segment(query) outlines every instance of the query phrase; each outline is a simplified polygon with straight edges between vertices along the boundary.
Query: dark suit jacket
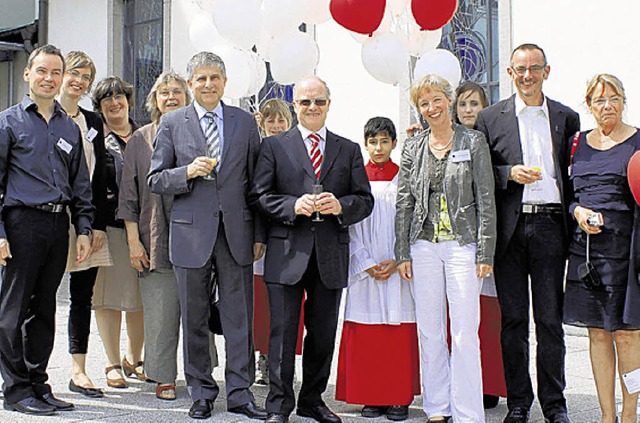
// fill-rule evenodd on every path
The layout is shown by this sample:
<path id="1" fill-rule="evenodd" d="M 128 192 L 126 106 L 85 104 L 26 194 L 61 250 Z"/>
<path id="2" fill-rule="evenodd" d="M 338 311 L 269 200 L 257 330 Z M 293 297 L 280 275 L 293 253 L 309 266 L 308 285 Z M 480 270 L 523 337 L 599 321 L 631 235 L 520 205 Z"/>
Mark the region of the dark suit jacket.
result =
<path id="1" fill-rule="evenodd" d="M 475 128 L 484 133 L 490 148 L 496 186 L 495 190 L 498 225 L 498 232 L 496 252 L 496 259 L 504 254 L 514 232 L 519 217 L 524 189 L 522 185 L 508 179 L 510 170 L 512 166 L 523 163 L 523 157 L 518 122 L 515 112 L 515 95 L 481 111 L 478 115 Z M 560 103 L 547 98 L 553 149 L 553 156 L 563 210 L 568 219 L 568 208 L 572 195 L 572 187 L 568 177 L 569 155 L 569 144 L 573 136 L 580 128 L 579 116 L 576 112 Z M 565 236 L 568 241 L 568 233 L 567 219 L 565 219 Z"/>
<path id="2" fill-rule="evenodd" d="M 373 202 L 360 148 L 357 144 L 328 131 L 320 179 L 325 192 L 332 192 L 340 202 L 343 210 L 342 216 L 325 215 L 322 223 L 313 223 L 309 217 L 295 215 L 294 208 L 295 201 L 305 193 L 311 193 L 315 178 L 308 153 L 297 127 L 284 133 L 265 139 L 262 144 L 260 155 L 256 168 L 255 185 L 250 198 L 270 220 L 268 236 L 264 278 L 266 282 L 292 285 L 300 281 L 307 267 L 311 252 L 315 249 L 322 283 L 329 289 L 346 288 L 349 257 L 349 237 L 348 226 L 362 220 L 372 212 Z"/>
<path id="3" fill-rule="evenodd" d="M 218 232 L 220 213 L 223 219 L 227 241 L 234 260 L 242 267 L 253 263 L 253 242 L 265 242 L 260 218 L 254 223 L 254 214 L 249 207 L 247 199 L 259 150 L 260 138 L 254 117 L 241 109 L 223 104 L 224 142 L 220 167 L 214 180 L 206 180 L 199 177 L 187 181 L 187 167 L 197 156 L 206 156 L 206 139 L 201 129 L 195 107 L 191 105 L 162 116 L 156 136 L 148 179 L 152 192 L 163 195 L 175 195 L 170 224 L 170 259 L 174 265 L 186 268 L 201 268 L 212 254 Z"/>
<path id="4" fill-rule="evenodd" d="M 84 115 L 86 121 L 88 132 L 92 128 L 96 130 L 97 134 L 91 142 L 94 147 L 95 163 L 95 167 L 92 178 L 92 203 L 95 208 L 95 217 L 91 228 L 104 231 L 106 227 L 106 224 L 109 219 L 106 206 L 107 200 L 107 185 L 106 154 L 104 139 L 104 125 L 101 116 L 97 113 L 79 107 L 79 111 Z"/>

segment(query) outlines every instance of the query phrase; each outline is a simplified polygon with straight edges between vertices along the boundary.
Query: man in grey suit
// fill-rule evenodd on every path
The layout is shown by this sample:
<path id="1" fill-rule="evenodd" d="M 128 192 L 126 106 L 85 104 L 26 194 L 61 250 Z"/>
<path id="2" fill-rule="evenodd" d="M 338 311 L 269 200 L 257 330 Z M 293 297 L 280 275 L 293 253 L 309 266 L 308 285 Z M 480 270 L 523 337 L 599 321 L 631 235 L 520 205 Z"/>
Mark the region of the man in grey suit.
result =
<path id="1" fill-rule="evenodd" d="M 218 307 L 224 335 L 227 361 L 225 371 L 228 411 L 257 419 L 266 419 L 265 409 L 257 407 L 249 387 L 253 383 L 255 370 L 252 331 L 253 307 L 252 262 L 264 252 L 262 226 L 248 206 L 247 197 L 259 148 L 260 139 L 254 117 L 241 109 L 221 103 L 227 78 L 223 61 L 214 53 L 202 52 L 194 55 L 187 65 L 188 83 L 195 98 L 191 105 L 163 116 L 157 132 L 148 180 L 153 193 L 175 196 L 170 223 L 170 258 L 175 270 L 180 300 L 183 334 L 185 376 L 194 402 L 189 412 L 191 418 L 202 419 L 210 417 L 219 389 L 211 374 L 212 368 L 209 353 L 209 319 L 213 274 L 217 277 L 219 298 Z"/>

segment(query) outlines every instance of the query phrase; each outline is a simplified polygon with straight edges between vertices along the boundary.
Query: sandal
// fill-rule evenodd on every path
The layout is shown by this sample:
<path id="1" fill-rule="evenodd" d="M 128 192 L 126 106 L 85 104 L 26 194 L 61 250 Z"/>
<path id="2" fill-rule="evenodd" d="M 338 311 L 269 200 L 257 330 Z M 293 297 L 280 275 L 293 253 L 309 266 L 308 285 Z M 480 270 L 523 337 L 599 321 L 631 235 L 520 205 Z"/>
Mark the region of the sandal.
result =
<path id="1" fill-rule="evenodd" d="M 111 379 L 107 376 L 111 371 L 116 370 L 120 372 L 122 371 L 122 366 L 118 365 L 113 365 L 106 368 L 105 371 L 107 383 L 108 386 L 114 388 L 123 389 L 128 387 L 125 379 L 121 375 L 119 378 Z"/>
<path id="2" fill-rule="evenodd" d="M 156 387 L 155 392 L 157 398 L 163 400 L 176 400 L 176 388 L 175 384 L 162 384 L 158 383 Z"/>
<path id="3" fill-rule="evenodd" d="M 122 360 L 122 368 L 124 373 L 127 377 L 136 378 L 141 381 L 146 381 L 147 377 L 145 376 L 144 371 L 138 371 L 137 368 L 139 367 L 143 367 L 144 363 L 143 361 L 139 361 L 134 365 L 129 362 L 125 356 Z"/>

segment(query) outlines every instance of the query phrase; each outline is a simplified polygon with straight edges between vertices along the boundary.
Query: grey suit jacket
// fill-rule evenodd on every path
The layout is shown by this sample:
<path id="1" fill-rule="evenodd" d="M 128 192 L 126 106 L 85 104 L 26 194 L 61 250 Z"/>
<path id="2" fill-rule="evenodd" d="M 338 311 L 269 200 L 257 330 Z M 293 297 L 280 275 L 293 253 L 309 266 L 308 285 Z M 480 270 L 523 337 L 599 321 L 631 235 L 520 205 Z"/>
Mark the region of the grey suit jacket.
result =
<path id="1" fill-rule="evenodd" d="M 226 238 L 233 258 L 239 265 L 250 265 L 253 260 L 253 242 L 265 242 L 261 221 L 254 222 L 254 213 L 249 207 L 247 199 L 259 150 L 260 138 L 254 117 L 241 109 L 223 104 L 224 140 L 220 169 L 215 174 L 214 180 L 206 180 L 199 177 L 187 181 L 187 167 L 197 156 L 206 156 L 206 140 L 200 126 L 195 108 L 193 104 L 163 116 L 156 135 L 148 180 L 153 193 L 175 196 L 170 222 L 170 260 L 176 266 L 188 268 L 201 268 L 211 255 L 218 235 L 219 218 L 221 213 L 225 228 Z"/>
<path id="2" fill-rule="evenodd" d="M 300 281 L 308 265 L 311 253 L 315 249 L 322 284 L 331 289 L 346 288 L 349 257 L 349 237 L 348 226 L 362 220 L 371 213 L 374 201 L 364 166 L 360 146 L 328 131 L 320 180 L 325 192 L 332 192 L 342 205 L 341 216 L 325 215 L 322 222 L 314 223 L 310 217 L 296 215 L 294 211 L 295 200 L 306 193 L 311 193 L 315 178 L 307 150 L 297 127 L 286 132 L 263 140 L 256 172 L 255 185 L 251 195 L 252 200 L 269 219 L 269 228 L 264 277 L 266 282 L 292 285 Z"/>
<path id="3" fill-rule="evenodd" d="M 515 95 L 479 112 L 476 122 L 476 129 L 484 133 L 490 148 L 496 186 L 495 194 L 498 223 L 498 233 L 496 251 L 496 257 L 500 257 L 504 253 L 515 230 L 519 217 L 524 189 L 522 185 L 509 180 L 509 174 L 512 166 L 523 163 L 523 156 L 519 131 L 518 120 L 515 113 Z M 580 128 L 579 116 L 576 112 L 560 103 L 547 98 L 549 113 L 549 120 L 552 139 L 553 157 L 562 206 L 565 213 L 565 238 L 568 246 L 568 205 L 572 197 L 572 186 L 568 177 L 569 155 L 569 147 L 572 137 Z"/>

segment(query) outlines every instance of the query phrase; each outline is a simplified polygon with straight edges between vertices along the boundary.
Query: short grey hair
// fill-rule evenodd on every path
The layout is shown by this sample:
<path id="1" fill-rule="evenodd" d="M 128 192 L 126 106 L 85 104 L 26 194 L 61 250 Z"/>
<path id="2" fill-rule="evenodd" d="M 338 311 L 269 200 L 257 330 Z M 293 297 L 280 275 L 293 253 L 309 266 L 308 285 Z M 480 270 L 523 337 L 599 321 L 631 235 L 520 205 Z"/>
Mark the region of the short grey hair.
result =
<path id="1" fill-rule="evenodd" d="M 195 69 L 199 67 L 211 67 L 215 66 L 219 68 L 223 76 L 226 77 L 226 70 L 224 62 L 219 56 L 211 52 L 206 51 L 202 51 L 194 55 L 189 61 L 187 65 L 187 79 L 192 80 Z"/>
<path id="2" fill-rule="evenodd" d="M 146 107 L 153 122 L 158 123 L 162 114 L 158 108 L 156 95 L 161 85 L 168 85 L 170 82 L 175 81 L 183 91 L 185 96 L 185 104 L 191 104 L 191 94 L 186 81 L 183 77 L 171 70 L 164 72 L 158 76 L 147 97 L 146 102 Z"/>
<path id="3" fill-rule="evenodd" d="M 298 85 L 305 81 L 312 80 L 314 80 L 320 82 L 324 87 L 326 92 L 327 98 L 328 99 L 330 99 L 330 90 L 326 82 L 316 75 L 307 75 L 297 80 L 294 85 L 293 92 L 294 96 L 294 100 L 296 100 L 297 89 Z"/>

